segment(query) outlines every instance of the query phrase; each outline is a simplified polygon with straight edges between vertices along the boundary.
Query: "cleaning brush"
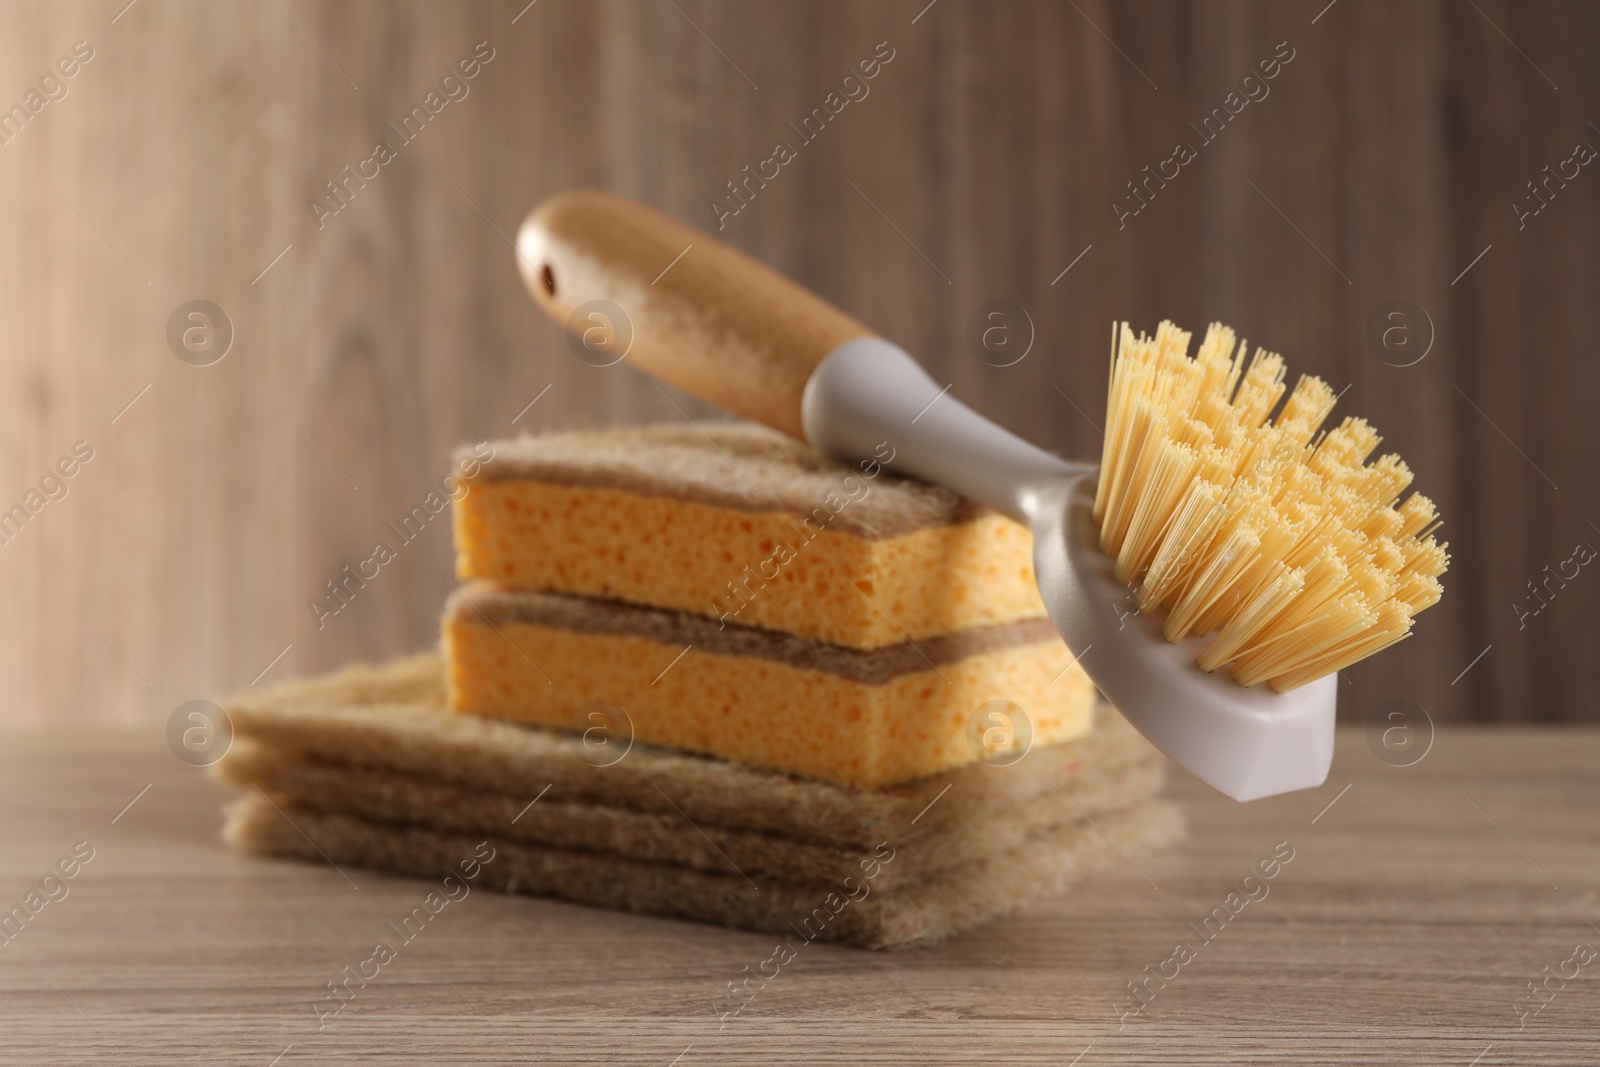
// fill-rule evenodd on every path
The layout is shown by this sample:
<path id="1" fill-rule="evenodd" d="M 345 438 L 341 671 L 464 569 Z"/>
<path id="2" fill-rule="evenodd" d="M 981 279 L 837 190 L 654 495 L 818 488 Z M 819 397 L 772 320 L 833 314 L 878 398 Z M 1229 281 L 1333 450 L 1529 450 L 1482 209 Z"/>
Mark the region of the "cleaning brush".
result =
<path id="1" fill-rule="evenodd" d="M 963 406 L 909 354 L 793 282 L 715 240 L 620 197 L 575 192 L 545 202 L 525 220 L 516 244 L 524 281 L 540 306 L 583 338 L 626 338 L 592 362 L 627 362 L 704 399 L 803 439 L 824 455 L 853 464 L 892 454 L 891 472 L 943 484 L 1029 527 L 1035 577 L 1051 620 L 1101 692 L 1150 740 L 1206 781 L 1241 801 L 1321 784 L 1332 760 L 1338 670 L 1405 637 L 1416 613 L 1436 602 L 1448 556 L 1432 536 L 1438 518 L 1428 498 L 1406 492 L 1412 473 L 1395 455 L 1369 461 L 1380 440 L 1370 425 L 1354 418 L 1324 430 L 1336 398 L 1324 382 L 1308 376 L 1287 391 L 1282 357 L 1246 346 L 1228 328 L 1213 325 L 1191 359 L 1189 334 L 1165 322 L 1150 339 L 1121 324 L 1115 329 L 1105 444 L 1099 467 L 1052 456 Z"/>
<path id="2" fill-rule="evenodd" d="M 1169 642 L 1215 633 L 1195 662 L 1208 673 L 1229 665 L 1232 679 L 1243 687 L 1264 683 L 1279 694 L 1342 669 L 1407 637 L 1416 614 L 1440 600 L 1448 553 L 1432 534 L 1440 523 L 1432 500 L 1417 492 L 1398 502 L 1413 478 L 1401 457 L 1391 454 L 1366 462 L 1382 440 L 1365 419 L 1347 418 L 1330 431 L 1322 429 L 1338 398 L 1321 378 L 1301 375 L 1286 401 L 1284 358 L 1258 347 L 1246 362 L 1248 344 L 1219 322 L 1211 324 L 1193 359 L 1187 355 L 1192 335 L 1164 320 L 1153 337 L 1134 333 L 1126 322 L 1115 326 L 1104 447 L 1093 511 L 1102 551 L 1115 560 L 1114 577 L 1131 588 L 1140 612 L 1165 615 L 1161 633 Z"/>

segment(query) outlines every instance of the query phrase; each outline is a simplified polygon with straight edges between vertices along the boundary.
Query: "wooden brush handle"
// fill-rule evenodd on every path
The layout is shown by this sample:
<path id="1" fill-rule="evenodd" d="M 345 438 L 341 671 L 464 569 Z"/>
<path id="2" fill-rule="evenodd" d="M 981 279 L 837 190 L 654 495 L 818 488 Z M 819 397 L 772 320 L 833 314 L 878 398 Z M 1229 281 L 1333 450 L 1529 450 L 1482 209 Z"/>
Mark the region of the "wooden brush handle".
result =
<path id="1" fill-rule="evenodd" d="M 549 315 L 581 336 L 592 323 L 602 328 L 591 334 L 597 344 L 620 343 L 631 324 L 631 341 L 624 358 L 630 364 L 727 410 L 802 438 L 801 397 L 812 369 L 841 343 L 873 333 L 802 286 L 706 235 L 625 198 L 595 191 L 560 195 L 542 203 L 525 219 L 518 236 L 519 269 L 534 299 Z M 608 301 L 623 311 L 628 324 L 610 322 L 609 308 L 589 308 L 573 323 L 573 313 L 595 299 Z"/>

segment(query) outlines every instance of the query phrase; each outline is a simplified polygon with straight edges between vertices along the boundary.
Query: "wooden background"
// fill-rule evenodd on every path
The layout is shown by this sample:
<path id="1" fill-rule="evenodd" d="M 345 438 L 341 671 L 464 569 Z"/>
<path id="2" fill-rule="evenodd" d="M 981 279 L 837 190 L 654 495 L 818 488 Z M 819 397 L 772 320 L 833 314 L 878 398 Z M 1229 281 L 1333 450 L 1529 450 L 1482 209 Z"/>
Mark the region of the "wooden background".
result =
<path id="1" fill-rule="evenodd" d="M 451 562 L 448 525 L 436 522 L 320 632 L 306 603 L 446 475 L 453 444 L 532 429 L 680 418 L 633 370 L 582 365 L 521 291 L 507 237 L 539 198 L 575 186 L 610 187 L 704 227 L 723 184 L 757 161 L 882 41 L 895 52 L 878 77 L 722 233 L 914 350 L 965 400 L 1062 454 L 1097 455 L 1110 321 L 1225 322 L 1345 391 L 1342 408 L 1371 418 L 1442 506 L 1454 558 L 1445 596 L 1407 646 L 1349 672 L 1341 711 L 1359 721 L 1389 700 L 1413 701 L 1437 720 L 1597 721 L 1596 576 L 1583 569 L 1520 629 L 1515 606 L 1582 541 L 1600 546 L 1594 332 L 1600 168 L 1586 167 L 1520 231 L 1512 206 L 1529 181 L 1599 138 L 1595 5 L 1297 0 L 1277 3 L 785 3 L 525 1 L 451 4 L 96 0 L 0 10 L 0 105 L 20 99 L 77 40 L 95 56 L 0 154 L 0 509 L 18 501 L 80 439 L 95 457 L 0 553 L 2 720 L 161 722 L 178 703 L 247 684 L 407 650 L 432 640 Z M 307 203 L 483 40 L 496 57 L 399 156 L 320 229 Z M 1120 231 L 1109 205 L 1141 168 L 1162 159 L 1282 41 L 1295 57 L 1231 125 Z M 1038 334 L 1028 358 L 1006 369 L 985 366 L 962 340 L 973 310 L 995 298 L 1025 306 Z M 166 344 L 168 316 L 197 297 L 223 306 L 236 334 L 226 358 L 206 368 L 180 362 Z M 1420 364 L 1391 367 L 1364 340 L 1373 311 L 1398 298 L 1425 308 L 1435 337 Z"/>

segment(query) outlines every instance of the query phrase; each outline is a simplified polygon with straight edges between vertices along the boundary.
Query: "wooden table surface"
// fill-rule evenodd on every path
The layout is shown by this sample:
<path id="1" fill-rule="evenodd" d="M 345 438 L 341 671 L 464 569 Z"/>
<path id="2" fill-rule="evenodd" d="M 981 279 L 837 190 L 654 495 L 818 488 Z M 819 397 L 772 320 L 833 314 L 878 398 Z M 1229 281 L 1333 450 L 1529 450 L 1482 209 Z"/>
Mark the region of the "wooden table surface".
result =
<path id="1" fill-rule="evenodd" d="M 51 865 L 86 840 L 94 855 L 0 952 L 0 1056 L 6 1063 L 205 1063 L 209 1064 L 615 1062 L 688 1066 L 711 1062 L 977 1063 L 1427 1063 L 1456 1064 L 1600 1063 L 1600 959 L 1581 965 L 1577 945 L 1600 947 L 1600 731 L 1442 731 L 1421 763 L 1398 769 L 1378 761 L 1361 733 L 1345 732 L 1326 787 L 1240 807 L 1175 771 L 1173 791 L 1187 802 L 1193 834 L 1185 845 L 1002 923 L 931 949 L 883 954 L 811 944 L 737 1016 L 718 1021 L 728 984 L 769 956 L 774 937 L 479 891 L 446 910 L 321 1030 L 312 1005 L 424 896 L 425 884 L 354 869 L 244 858 L 218 842 L 220 789 L 151 736 L 2 735 L 0 747 L 0 907 L 18 905 Z M 1287 840 L 1295 858 L 1209 943 L 1189 927 L 1223 901 L 1253 865 Z M 1127 982 L 1166 964 L 1180 940 L 1194 951 L 1139 1015 L 1128 1015 Z M 1548 978 L 1541 1001 L 1528 988 Z"/>

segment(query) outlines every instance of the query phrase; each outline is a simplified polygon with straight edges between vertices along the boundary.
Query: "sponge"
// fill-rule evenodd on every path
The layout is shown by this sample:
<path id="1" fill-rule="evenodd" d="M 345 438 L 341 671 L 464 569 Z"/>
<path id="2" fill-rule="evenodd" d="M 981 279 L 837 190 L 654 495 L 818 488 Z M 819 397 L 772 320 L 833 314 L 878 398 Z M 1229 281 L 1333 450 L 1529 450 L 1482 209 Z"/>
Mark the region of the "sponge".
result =
<path id="1" fill-rule="evenodd" d="M 864 651 L 785 634 L 722 624 L 699 616 L 555 594 L 506 590 L 478 582 L 452 598 L 442 623 L 452 706 L 459 711 L 580 732 L 588 725 L 584 706 L 599 700 L 622 709 L 634 740 L 705 753 L 759 767 L 868 789 L 918 778 L 983 757 L 988 731 L 998 725 L 1003 743 L 1052 744 L 1083 735 L 1092 727 L 1093 687 L 1047 619 L 1025 619 Z"/>
<path id="2" fill-rule="evenodd" d="M 893 475 L 893 445 L 885 441 L 876 457 L 851 468 L 826 460 L 799 442 L 763 427 L 736 423 L 636 427 L 540 436 L 495 443 L 491 460 L 463 454 L 461 468 L 473 472 L 453 510 L 459 576 L 716 617 L 721 622 L 781 630 L 848 648 L 881 648 L 936 635 L 1046 616 L 1033 576 L 1031 538 L 1026 528 L 949 490 Z"/>

